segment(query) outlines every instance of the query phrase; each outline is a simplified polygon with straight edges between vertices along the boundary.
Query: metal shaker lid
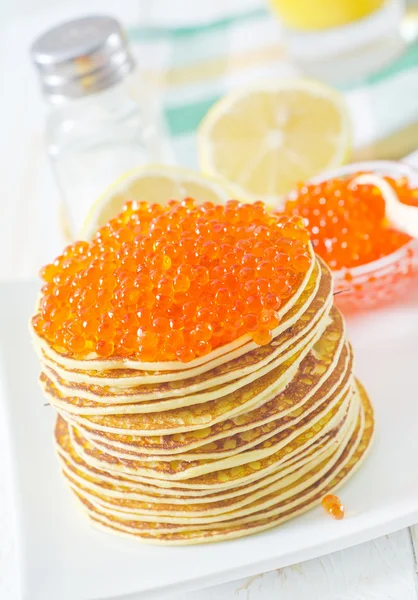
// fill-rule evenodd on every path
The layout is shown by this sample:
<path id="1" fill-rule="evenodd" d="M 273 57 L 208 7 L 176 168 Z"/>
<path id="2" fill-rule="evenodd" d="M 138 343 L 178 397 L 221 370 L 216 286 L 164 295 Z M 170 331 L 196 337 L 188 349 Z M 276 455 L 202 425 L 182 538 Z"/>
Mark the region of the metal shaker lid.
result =
<path id="1" fill-rule="evenodd" d="M 125 32 L 117 20 L 106 16 L 89 16 L 66 22 L 49 30 L 36 39 L 31 48 L 31 57 L 38 70 L 44 94 L 53 101 L 76 98 L 103 90 L 112 86 L 125 77 L 134 67 L 134 60 L 130 52 Z"/>

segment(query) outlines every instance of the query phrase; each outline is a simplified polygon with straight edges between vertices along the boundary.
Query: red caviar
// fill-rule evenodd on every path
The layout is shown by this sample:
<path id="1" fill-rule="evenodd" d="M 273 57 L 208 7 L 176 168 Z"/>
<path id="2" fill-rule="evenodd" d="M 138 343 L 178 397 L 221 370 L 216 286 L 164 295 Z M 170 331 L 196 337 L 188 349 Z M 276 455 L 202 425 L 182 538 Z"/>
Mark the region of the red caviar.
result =
<path id="1" fill-rule="evenodd" d="M 333 270 L 356 267 L 373 261 L 392 253 L 411 240 L 410 236 L 392 227 L 385 218 L 385 202 L 379 189 L 372 185 L 358 185 L 352 180 L 361 173 L 357 173 L 345 179 L 332 179 L 316 185 L 301 185 L 294 196 L 287 201 L 285 208 L 285 215 L 302 217 L 310 233 L 315 252 L 323 258 Z M 418 205 L 418 190 L 411 189 L 405 177 L 397 180 L 385 177 L 395 190 L 401 202 Z M 299 263 L 303 264 L 304 259 L 294 256 L 293 269 L 297 271 Z"/>
<path id="2" fill-rule="evenodd" d="M 327 494 L 322 500 L 322 505 L 325 511 L 329 513 L 334 519 L 339 520 L 344 519 L 345 510 L 343 505 L 340 500 L 338 496 L 331 494 Z"/>
<path id="3" fill-rule="evenodd" d="M 272 331 L 278 324 L 277 311 L 282 303 L 294 293 L 310 266 L 309 234 L 300 220 L 271 214 L 261 201 L 251 205 L 232 201 L 218 207 L 210 203 L 197 204 L 190 198 L 182 202 L 171 201 L 165 206 L 143 202 L 128 202 L 120 215 L 101 228 L 91 242 L 77 242 L 67 247 L 62 255 L 40 271 L 45 283 L 39 311 L 32 321 L 35 331 L 58 351 L 75 358 L 97 355 L 102 358 L 117 356 L 146 361 L 178 360 L 187 362 L 248 333 L 257 344 L 268 344 L 272 337 Z"/>

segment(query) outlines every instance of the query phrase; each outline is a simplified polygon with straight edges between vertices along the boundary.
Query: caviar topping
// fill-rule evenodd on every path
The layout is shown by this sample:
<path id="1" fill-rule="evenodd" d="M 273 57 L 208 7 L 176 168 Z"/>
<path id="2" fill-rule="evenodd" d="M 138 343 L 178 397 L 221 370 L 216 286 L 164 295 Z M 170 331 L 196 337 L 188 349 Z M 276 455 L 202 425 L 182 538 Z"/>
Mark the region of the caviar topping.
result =
<path id="1" fill-rule="evenodd" d="M 277 311 L 299 286 L 311 263 L 308 234 L 301 219 L 272 215 L 261 202 L 246 204 L 232 201 L 216 206 L 210 203 L 198 204 L 186 198 L 183 202 L 171 201 L 165 207 L 155 204 L 128 202 L 120 215 L 101 228 L 91 242 L 80 241 L 68 246 L 56 260 L 42 269 L 40 274 L 45 283 L 38 312 L 31 320 L 35 331 L 57 351 L 73 358 L 82 358 L 96 355 L 102 358 L 125 357 L 142 361 L 160 361 L 177 360 L 188 362 L 247 333 L 258 344 L 268 344 L 279 321 Z"/>

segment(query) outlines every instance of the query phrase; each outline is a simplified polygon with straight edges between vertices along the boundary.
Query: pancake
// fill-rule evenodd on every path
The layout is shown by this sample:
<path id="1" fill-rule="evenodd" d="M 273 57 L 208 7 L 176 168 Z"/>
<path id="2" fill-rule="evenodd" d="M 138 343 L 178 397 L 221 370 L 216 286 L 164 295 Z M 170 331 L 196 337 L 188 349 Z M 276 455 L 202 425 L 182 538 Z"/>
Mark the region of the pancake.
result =
<path id="1" fill-rule="evenodd" d="M 181 372 L 146 372 L 138 373 L 138 369 L 126 368 L 98 371 L 65 368 L 50 358 L 47 350 L 42 350 L 40 356 L 42 363 L 69 385 L 77 383 L 76 389 L 83 390 L 86 385 L 89 390 L 96 389 L 101 398 L 109 398 L 109 394 L 104 393 L 103 388 L 110 388 L 109 392 L 113 395 L 113 390 L 121 390 L 126 394 L 126 388 L 139 387 L 146 392 L 166 394 L 170 390 L 179 386 L 172 383 L 179 380 L 181 388 L 194 386 L 187 393 L 192 393 L 237 379 L 270 362 L 283 351 L 280 342 L 280 335 L 290 329 L 289 333 L 281 341 L 286 344 L 290 337 L 292 342 L 297 341 L 298 335 L 293 333 L 293 325 L 297 328 L 297 332 L 303 335 L 313 327 L 332 307 L 332 277 L 330 271 L 324 264 L 318 262 L 309 284 L 301 298 L 304 302 L 303 309 L 297 310 L 290 320 L 284 320 L 275 331 L 280 330 L 271 343 L 265 346 L 247 346 L 196 368 L 186 368 Z M 165 386 L 149 387 L 159 383 L 167 384 Z M 35 341 L 35 349 L 40 349 Z"/>
<path id="2" fill-rule="evenodd" d="M 274 339 L 272 344 L 259 348 L 200 375 L 191 378 L 184 383 L 172 382 L 119 389 L 115 387 L 101 386 L 67 382 L 53 369 L 46 365 L 40 381 L 44 384 L 52 383 L 64 400 L 57 401 L 57 406 L 77 414 L 118 414 L 130 412 L 145 412 L 164 411 L 176 407 L 193 405 L 221 397 L 244 386 L 268 372 L 283 361 L 284 351 L 295 347 L 295 343 L 323 327 L 331 306 L 330 297 L 331 285 L 328 277 L 325 277 L 321 289 L 308 309 L 297 323 Z M 164 398 L 168 393 L 171 398 Z"/>
<path id="3" fill-rule="evenodd" d="M 126 359 L 113 358 L 105 360 L 98 359 L 97 355 L 89 357 L 82 361 L 73 359 L 62 353 L 57 352 L 45 341 L 37 335 L 30 323 L 30 329 L 35 342 L 35 347 L 41 355 L 45 353 L 57 364 L 72 369 L 83 369 L 87 368 L 102 372 L 106 370 L 120 369 L 122 363 L 125 368 L 142 371 L 146 370 L 155 371 L 184 371 L 184 364 L 178 361 L 156 362 L 143 362 Z M 207 355 L 196 358 L 188 363 L 188 368 L 207 366 L 213 360 L 228 354 L 238 348 L 245 348 L 245 353 L 258 347 L 247 333 L 234 341 L 214 349 Z M 280 308 L 276 311 L 280 320 L 294 307 L 300 304 L 300 299 L 312 276 L 317 279 L 318 259 L 314 255 L 310 246 L 312 260 L 298 287 L 290 297 L 285 300 Z M 273 332 L 273 337 L 277 336 L 282 327 L 280 324 Z M 329 270 L 322 261 L 323 268 Z"/>
<path id="4" fill-rule="evenodd" d="M 349 440 L 342 451 L 332 460 L 326 460 L 312 469 L 310 477 L 303 476 L 280 489 L 280 501 L 276 493 L 269 501 L 271 505 L 250 514 L 246 508 L 243 516 L 236 516 L 239 512 L 231 513 L 231 517 L 215 523 L 208 522 L 195 524 L 166 522 L 154 522 L 136 518 L 129 514 L 112 515 L 103 505 L 95 504 L 79 495 L 85 508 L 89 511 L 91 517 L 108 527 L 114 527 L 121 531 L 142 537 L 149 540 L 167 543 L 181 543 L 186 539 L 190 544 L 190 536 L 195 542 L 212 540 L 246 535 L 249 528 L 252 532 L 261 526 L 265 528 L 275 525 L 280 518 L 289 518 L 300 508 L 306 509 L 318 501 L 324 492 L 336 487 L 361 461 L 369 444 L 373 431 L 373 417 L 367 398 L 362 397 L 363 407 Z M 310 485 L 306 486 L 306 482 L 314 480 Z M 318 498 L 318 490 L 323 493 Z M 259 505 L 267 503 L 265 499 Z"/>
<path id="5" fill-rule="evenodd" d="M 264 359 L 257 363 L 260 368 L 250 370 L 247 376 L 249 360 L 254 360 L 249 354 L 234 360 L 234 365 L 225 365 L 213 371 L 221 371 L 223 375 L 228 372 L 233 377 L 239 373 L 239 378 L 225 384 L 210 388 L 208 392 L 189 395 L 169 400 L 164 399 L 152 402 L 137 402 L 133 396 L 130 403 L 103 403 L 85 399 L 83 395 L 74 397 L 66 395 L 81 392 L 73 386 L 66 386 L 58 375 L 47 367 L 41 375 L 40 382 L 45 394 L 51 395 L 51 401 L 57 409 L 61 409 L 72 414 L 85 414 L 89 415 L 161 412 L 192 405 L 201 404 L 210 400 L 215 400 L 237 391 L 256 380 L 260 385 L 263 375 L 270 375 L 270 379 L 273 383 L 277 378 L 272 371 L 293 355 L 316 335 L 322 332 L 324 328 L 329 321 L 328 314 L 329 307 L 326 306 L 315 321 L 302 331 L 295 327 L 279 337 L 286 338 L 285 343 L 281 344 L 281 340 L 275 340 L 270 346 L 263 347 L 263 352 L 253 351 L 253 354 L 264 355 Z M 204 376 L 209 377 L 211 372 L 214 376 L 212 380 L 216 381 L 216 373 L 210 371 Z M 190 380 L 195 385 L 196 378 Z"/>
<path id="6" fill-rule="evenodd" d="M 352 377 L 347 375 L 344 387 L 330 394 L 325 398 L 320 398 L 322 388 L 302 407 L 279 418 L 275 419 L 270 414 L 271 420 L 261 426 L 248 429 L 242 429 L 241 433 L 232 432 L 227 436 L 195 448 L 188 452 L 161 455 L 141 453 L 142 447 L 138 446 L 135 451 L 122 449 L 109 444 L 105 444 L 96 438 L 90 438 L 84 429 L 81 433 L 89 442 L 100 450 L 119 459 L 136 460 L 153 462 L 162 461 L 183 460 L 187 461 L 224 458 L 238 454 L 264 441 L 268 440 L 288 427 L 301 425 L 303 419 L 320 408 L 322 411 L 338 401 L 349 389 Z"/>
<path id="7" fill-rule="evenodd" d="M 338 430 L 329 430 L 321 435 L 304 449 L 295 451 L 290 458 L 285 458 L 281 464 L 280 470 L 243 484 L 224 482 L 216 487 L 199 484 L 186 484 L 182 482 L 171 483 L 169 488 L 162 480 L 145 480 L 139 481 L 134 475 L 126 474 L 121 475 L 99 469 L 88 464 L 77 454 L 71 442 L 68 423 L 58 416 L 55 430 L 56 448 L 60 459 L 64 466 L 70 469 L 72 476 L 81 477 L 86 485 L 97 485 L 107 491 L 114 489 L 118 490 L 125 494 L 132 494 L 144 496 L 147 502 L 159 502 L 166 497 L 171 502 L 184 503 L 201 501 L 206 502 L 219 500 L 242 495 L 266 485 L 293 471 L 314 457 L 328 451 L 334 445 Z"/>
<path id="8" fill-rule="evenodd" d="M 35 336 L 35 346 L 42 363 L 41 383 L 45 396 L 58 413 L 55 431 L 55 446 L 63 475 L 77 501 L 95 525 L 113 533 L 132 536 L 151 543 L 186 544 L 230 539 L 266 529 L 302 512 L 319 501 L 324 493 L 340 484 L 354 469 L 354 458 L 361 462 L 373 432 L 373 414 L 367 395 L 354 378 L 352 349 L 347 339 L 344 320 L 333 304 L 331 273 L 323 262 L 316 259 L 294 297 L 281 307 L 279 324 L 270 343 L 260 347 L 244 337 L 188 364 L 170 362 L 149 364 L 120 358 L 101 360 L 92 355 L 83 360 L 74 360 L 57 352 Z"/>
<path id="9" fill-rule="evenodd" d="M 213 485 L 229 477 L 234 477 L 234 472 L 238 469 L 242 476 L 254 474 L 266 468 L 273 470 L 275 463 L 287 457 L 302 445 L 307 445 L 328 428 L 335 426 L 347 411 L 351 401 L 351 389 L 337 404 L 321 406 L 295 425 L 284 430 L 254 447 L 232 456 L 215 460 L 200 460 L 188 461 L 174 460 L 170 462 L 149 462 L 125 459 L 121 460 L 98 449 L 81 436 L 77 429 L 70 426 L 71 441 L 77 452 L 84 460 L 94 466 L 119 473 L 128 473 L 143 477 L 171 481 L 200 478 L 204 476 L 211 477 L 213 481 Z"/>
<path id="10" fill-rule="evenodd" d="M 319 410 L 323 411 L 337 402 L 348 390 L 352 381 L 352 375 L 347 371 L 344 375 L 344 379 L 336 381 L 334 377 L 329 378 L 326 386 L 321 387 L 306 402 L 304 397 L 302 406 L 298 406 L 294 411 L 288 412 L 282 416 L 263 411 L 266 405 L 254 411 L 254 422 L 251 426 L 245 425 L 229 429 L 226 436 L 199 446 L 188 451 L 178 452 L 174 454 L 150 454 L 142 453 L 142 443 L 132 445 L 130 450 L 109 444 L 104 443 L 99 439 L 89 436 L 89 431 L 81 430 L 82 435 L 93 445 L 102 451 L 120 459 L 130 459 L 153 462 L 158 461 L 184 460 L 191 461 L 198 459 L 216 459 L 234 455 L 251 448 L 292 426 L 303 426 L 304 419 Z M 287 395 L 287 390 L 270 402 L 271 405 L 280 406 L 280 396 Z M 260 420 L 256 415 L 263 417 L 262 425 L 256 426 Z M 249 422 L 248 412 L 245 416 L 245 422 Z"/>
<path id="11" fill-rule="evenodd" d="M 86 499 L 105 514 L 123 518 L 130 518 L 150 523 L 166 523 L 192 526 L 224 521 L 241 516 L 247 516 L 254 512 L 259 512 L 280 501 L 284 500 L 295 492 L 299 492 L 310 485 L 333 465 L 338 459 L 344 448 L 342 445 L 337 452 L 332 447 L 325 453 L 316 456 L 314 461 L 307 466 L 303 465 L 287 476 L 282 476 L 272 484 L 253 493 L 238 498 L 204 504 L 195 505 L 190 503 L 184 505 L 158 504 L 149 505 L 148 503 L 134 500 L 106 497 L 103 493 L 95 494 L 85 488 L 66 474 L 69 485 L 80 497 Z M 291 485 L 299 481 L 299 487 L 295 491 Z M 321 470 L 316 469 L 321 466 Z"/>
<path id="12" fill-rule="evenodd" d="M 116 516 L 104 513 L 104 508 L 92 503 L 79 495 L 80 500 L 92 519 L 104 529 L 139 537 L 153 543 L 177 544 L 206 542 L 235 538 L 272 527 L 316 505 L 327 492 L 336 490 L 355 469 L 359 467 L 370 445 L 374 429 L 372 408 L 363 388 L 360 385 L 359 390 L 363 409 L 360 413 L 352 436 L 334 463 L 327 470 L 325 461 L 311 470 L 319 476 L 312 484 L 299 492 L 298 485 L 306 480 L 305 474 L 299 481 L 289 483 L 290 490 L 282 491 L 282 498 L 287 495 L 281 502 L 244 517 L 236 517 L 226 521 L 194 525 L 183 524 L 177 527 L 171 523 L 151 523 L 132 518 L 132 515 Z M 295 493 L 291 493 L 292 487 Z"/>
<path id="13" fill-rule="evenodd" d="M 266 438 L 272 435 L 285 425 L 296 423 L 320 404 L 326 402 L 330 396 L 346 388 L 351 378 L 352 356 L 350 349 L 344 340 L 341 317 L 337 314 L 337 319 L 333 320 L 324 333 L 321 344 L 316 344 L 302 362 L 299 369 L 299 376 L 293 379 L 285 389 L 270 400 L 252 411 L 201 430 L 166 436 L 118 436 L 110 434 L 101 437 L 98 432 L 78 427 L 83 435 L 101 450 L 122 458 L 139 458 L 143 460 L 164 460 L 165 455 L 169 461 L 175 453 L 176 457 L 188 460 L 195 458 L 208 458 L 236 454 L 242 449 L 256 444 L 260 435 Z"/>
<path id="14" fill-rule="evenodd" d="M 322 334 L 315 331 L 302 347 L 292 348 L 287 351 L 283 362 L 275 369 L 253 385 L 244 388 L 218 399 L 191 407 L 181 408 L 160 412 L 132 414 L 102 415 L 78 415 L 59 410 L 63 417 L 80 424 L 85 428 L 124 434 L 129 433 L 133 435 L 162 435 L 206 428 L 226 419 L 241 414 L 266 402 L 276 395 L 279 391 L 283 390 L 297 373 L 299 365 Z M 44 390 L 45 396 L 53 403 L 58 391 L 50 383 Z"/>
<path id="15" fill-rule="evenodd" d="M 123 494 L 116 498 L 107 496 L 104 492 L 94 493 L 74 481 L 67 475 L 72 487 L 94 504 L 108 508 L 111 515 L 120 512 L 133 513 L 132 518 L 149 521 L 154 517 L 158 522 L 183 523 L 182 519 L 191 524 L 231 519 L 232 510 L 234 518 L 264 509 L 269 505 L 286 498 L 286 488 L 296 481 L 300 481 L 298 491 L 304 486 L 308 487 L 312 482 L 307 475 L 320 465 L 323 471 L 315 471 L 314 476 L 319 476 L 330 467 L 343 451 L 356 426 L 360 406 L 351 405 L 351 418 L 347 416 L 339 434 L 339 441 L 329 448 L 327 452 L 316 456 L 310 461 L 294 470 L 290 475 L 282 477 L 271 484 L 252 493 L 248 493 L 243 497 L 204 504 L 195 505 L 190 502 L 182 507 L 161 502 L 152 506 L 145 502 L 124 498 Z M 296 491 L 292 487 L 291 494 Z"/>
<path id="16" fill-rule="evenodd" d="M 270 422 L 283 417 L 294 411 L 298 417 L 302 411 L 302 404 L 307 412 L 319 402 L 326 400 L 328 394 L 336 393 L 340 387 L 345 387 L 352 376 L 352 354 L 347 346 L 342 352 L 335 368 L 324 380 L 320 390 L 316 390 L 313 386 L 308 393 L 299 404 L 292 394 L 291 385 L 294 391 L 294 381 L 281 393 L 270 401 L 251 411 L 219 423 L 211 427 L 195 431 L 163 436 L 138 436 L 120 435 L 94 430 L 87 430 L 77 424 L 80 432 L 100 448 L 108 451 L 113 447 L 125 453 L 129 456 L 131 452 L 137 453 L 139 444 L 142 455 L 175 455 L 208 445 L 236 434 L 245 433 L 256 427 L 265 427 L 268 431 Z M 219 450 L 230 452 L 230 448 L 223 443 L 210 451 L 215 453 Z M 307 358 L 309 361 L 310 353 Z"/>
<path id="17" fill-rule="evenodd" d="M 335 451 L 335 440 L 337 434 L 333 435 L 327 432 L 309 448 L 297 453 L 291 458 L 282 463 L 280 470 L 270 475 L 250 483 L 232 488 L 217 490 L 191 489 L 187 490 L 175 488 L 163 489 L 138 482 L 128 476 L 123 477 L 93 468 L 83 461 L 76 453 L 72 446 L 67 424 L 61 419 L 67 430 L 61 437 L 57 450 L 63 473 L 89 490 L 107 496 L 119 498 L 119 497 L 146 502 L 150 504 L 165 502 L 172 504 L 190 504 L 213 503 L 242 496 L 266 486 L 297 470 L 309 461 L 328 455 Z"/>
<path id="18" fill-rule="evenodd" d="M 344 417 L 344 424 L 338 432 L 334 431 L 333 443 L 323 447 L 325 452 L 317 452 L 312 456 L 305 455 L 305 460 L 298 460 L 295 468 L 290 468 L 287 461 L 279 474 L 263 481 L 263 485 L 258 485 L 252 491 L 249 487 L 245 491 L 245 498 L 241 493 L 237 500 L 232 499 L 218 498 L 217 500 L 211 499 L 211 502 L 217 502 L 212 507 L 215 512 L 226 512 L 220 509 L 230 509 L 238 502 L 239 507 L 248 504 L 253 500 L 260 498 L 278 489 L 278 480 L 281 480 L 280 487 L 284 486 L 284 477 L 289 473 L 293 473 L 290 479 L 294 480 L 301 477 L 302 472 L 311 469 L 313 465 L 322 461 L 325 455 L 328 456 L 335 454 L 336 448 L 341 446 L 341 442 L 347 435 L 349 428 L 352 428 L 356 421 L 359 405 L 351 404 L 350 409 L 352 416 L 351 420 L 346 413 Z M 94 487 L 89 489 L 89 480 L 91 483 L 91 478 L 79 471 L 78 473 L 82 481 L 81 487 L 85 490 L 87 484 L 87 493 L 94 493 Z M 160 504 L 153 509 L 160 513 L 166 514 L 169 505 L 163 504 L 161 498 L 155 497 L 153 501 Z M 126 500 L 126 490 L 121 490 L 118 485 L 113 488 L 113 495 L 119 498 L 115 503 L 120 506 L 120 497 Z M 182 508 L 182 511 L 191 512 L 194 508 L 194 500 L 188 498 L 186 501 L 186 506 Z M 96 492 L 99 497 L 107 495 L 108 491 L 96 486 Z M 71 473 L 71 464 L 65 458 L 65 464 L 70 466 L 69 478 L 72 480 L 74 476 L 74 468 Z M 204 507 L 212 513 L 209 503 L 200 507 L 200 513 Z M 73 451 L 68 451 L 68 437 L 67 439 L 67 453 L 71 455 Z M 130 502 L 129 498 L 123 505 Z M 144 505 L 150 508 L 148 502 Z M 305 467 L 307 458 L 308 467 Z M 290 481 L 289 477 L 285 481 Z M 179 511 L 179 506 L 175 508 Z"/>

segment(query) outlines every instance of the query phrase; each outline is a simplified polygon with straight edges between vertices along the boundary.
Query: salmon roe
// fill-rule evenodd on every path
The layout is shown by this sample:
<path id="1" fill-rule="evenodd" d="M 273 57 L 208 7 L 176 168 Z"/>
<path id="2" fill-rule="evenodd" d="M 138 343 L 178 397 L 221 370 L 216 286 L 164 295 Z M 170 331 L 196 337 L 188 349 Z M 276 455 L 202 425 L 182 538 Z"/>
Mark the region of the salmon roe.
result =
<path id="1" fill-rule="evenodd" d="M 326 512 L 330 514 L 334 519 L 339 520 L 343 519 L 345 514 L 345 509 L 338 496 L 331 494 L 327 494 L 322 500 L 322 506 Z"/>
<path id="2" fill-rule="evenodd" d="M 31 320 L 36 333 L 50 343 L 55 350 L 71 357 L 127 357 L 142 361 L 192 360 L 247 333 L 258 344 L 268 344 L 279 321 L 276 310 L 294 293 L 310 266 L 309 234 L 299 218 L 290 218 L 269 213 L 263 203 L 246 204 L 231 200 L 224 205 L 198 204 L 190 198 L 181 202 L 172 200 L 165 206 L 143 202 L 128 202 L 120 215 L 101 227 L 91 242 L 79 241 L 67 247 L 61 256 L 40 271 L 44 284 L 39 311 Z"/>
<path id="3" fill-rule="evenodd" d="M 352 180 L 361 173 L 357 173 L 345 179 L 332 179 L 317 185 L 301 185 L 286 203 L 285 215 L 302 217 L 310 233 L 315 252 L 323 258 L 333 270 L 351 268 L 374 261 L 395 251 L 410 241 L 410 236 L 392 227 L 385 218 L 385 202 L 380 190 L 372 185 L 358 185 Z M 385 177 L 397 194 L 401 202 L 418 205 L 418 190 L 411 189 L 405 177 L 397 180 Z"/>

